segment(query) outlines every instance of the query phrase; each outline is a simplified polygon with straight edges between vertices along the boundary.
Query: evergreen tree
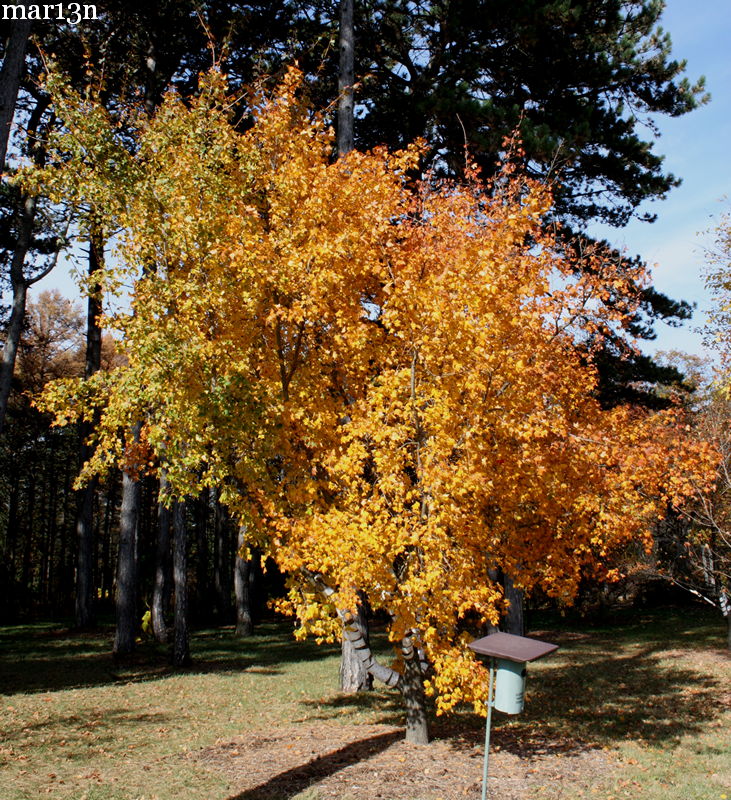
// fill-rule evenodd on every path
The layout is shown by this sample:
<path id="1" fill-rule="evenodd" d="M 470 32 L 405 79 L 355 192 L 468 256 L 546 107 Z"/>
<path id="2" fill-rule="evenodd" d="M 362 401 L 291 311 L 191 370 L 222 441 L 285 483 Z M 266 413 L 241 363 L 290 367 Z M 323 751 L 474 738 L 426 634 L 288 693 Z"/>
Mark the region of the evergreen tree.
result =
<path id="1" fill-rule="evenodd" d="M 487 177 L 494 176 L 514 134 L 520 139 L 510 155 L 529 176 L 554 182 L 555 205 L 550 222 L 560 220 L 567 248 L 596 220 L 621 228 L 633 217 L 653 221 L 645 202 L 663 198 L 681 180 L 663 169 L 663 157 L 653 149 L 656 132 L 651 115 L 683 116 L 708 100 L 702 78 L 692 83 L 685 75 L 685 62 L 673 58 L 670 35 L 660 27 L 664 1 L 652 0 L 363 0 L 355 4 L 355 77 L 358 82 L 355 146 L 363 150 L 383 143 L 395 149 L 423 136 L 430 145 L 425 165 L 442 174 L 459 175 L 465 164 L 465 146 Z M 293 16 L 301 63 L 312 71 L 315 102 L 320 108 L 335 100 L 337 61 L 337 4 L 323 0 L 307 5 L 307 13 Z M 605 344 L 600 394 L 604 403 L 630 402 L 657 403 L 651 387 L 658 382 L 681 381 L 680 373 L 659 369 L 650 358 L 636 356 L 617 338 Z M 636 287 L 642 302 L 626 328 L 632 335 L 652 340 L 655 321 L 678 325 L 692 316 L 689 303 L 670 299 L 651 288 Z M 318 67 L 317 58 L 326 52 L 325 64 Z M 627 259 L 628 275 L 637 259 Z"/>

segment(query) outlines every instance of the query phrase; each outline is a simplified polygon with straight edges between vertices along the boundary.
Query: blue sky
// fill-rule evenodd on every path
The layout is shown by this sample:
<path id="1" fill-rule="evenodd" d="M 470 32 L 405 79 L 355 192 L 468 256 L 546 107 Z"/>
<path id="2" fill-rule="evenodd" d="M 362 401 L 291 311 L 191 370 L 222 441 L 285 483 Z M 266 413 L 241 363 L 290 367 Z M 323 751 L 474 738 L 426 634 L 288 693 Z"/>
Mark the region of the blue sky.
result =
<path id="1" fill-rule="evenodd" d="M 723 210 L 731 207 L 731 0 L 668 0 L 661 26 L 672 35 L 674 58 L 687 60 L 687 74 L 693 80 L 704 74 L 712 100 L 705 106 L 683 117 L 656 119 L 661 135 L 653 149 L 664 156 L 666 170 L 682 178 L 683 184 L 669 193 L 667 199 L 648 204 L 643 208 L 657 214 L 657 221 L 651 224 L 634 221 L 622 230 L 596 226 L 592 230 L 633 254 L 638 253 L 652 266 L 653 282 L 656 288 L 672 297 L 697 303 L 698 308 L 692 321 L 678 330 L 663 324 L 657 326 L 657 340 L 642 347 L 651 354 L 659 350 L 677 349 L 701 355 L 705 352 L 698 328 L 704 324 L 711 299 L 704 286 L 703 271 L 707 260 L 705 249 L 712 245 L 713 237 L 707 233 L 718 221 Z"/>
<path id="2" fill-rule="evenodd" d="M 711 299 L 704 287 L 703 271 L 706 260 L 705 250 L 712 242 L 712 236 L 703 233 L 713 227 L 724 209 L 731 207 L 731 6 L 731 0 L 668 0 L 661 24 L 672 36 L 674 57 L 688 61 L 687 73 L 692 81 L 704 74 L 711 97 L 710 103 L 692 113 L 676 119 L 660 118 L 656 120 L 662 136 L 656 141 L 655 151 L 666 156 L 665 169 L 684 179 L 682 185 L 671 192 L 666 200 L 648 204 L 642 209 L 658 214 L 654 224 L 635 222 L 620 230 L 595 225 L 591 232 L 627 249 L 630 255 L 639 254 L 652 266 L 653 282 L 656 288 L 674 298 L 696 303 L 698 307 L 693 320 L 679 329 L 658 323 L 656 341 L 642 345 L 647 352 L 675 349 L 697 354 L 704 354 L 702 335 L 698 330 L 704 323 Z M 65 264 L 59 264 L 56 271 L 34 289 L 58 287 L 68 296 L 76 296 L 76 291 Z"/>

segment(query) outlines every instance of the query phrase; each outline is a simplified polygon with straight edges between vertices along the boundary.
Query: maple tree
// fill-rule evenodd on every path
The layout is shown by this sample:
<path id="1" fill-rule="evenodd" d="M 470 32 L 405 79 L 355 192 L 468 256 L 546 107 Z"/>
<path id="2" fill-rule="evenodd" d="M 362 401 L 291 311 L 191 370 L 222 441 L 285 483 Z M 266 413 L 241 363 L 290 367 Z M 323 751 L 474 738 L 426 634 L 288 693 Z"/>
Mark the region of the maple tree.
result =
<path id="1" fill-rule="evenodd" d="M 57 77 L 49 83 L 66 130 L 50 143 L 51 169 L 26 172 L 26 182 L 41 181 L 52 197 L 93 205 L 118 234 L 116 255 L 96 275 L 106 294 L 131 289 L 131 303 L 106 317 L 121 339 L 128 362 L 111 372 L 57 382 L 43 395 L 58 424 L 98 415 L 94 454 L 82 471 L 85 479 L 120 464 L 128 473 L 164 470 L 170 499 L 181 499 L 212 486 L 255 544 L 289 575 L 289 595 L 278 607 L 298 617 L 300 634 L 333 640 L 351 619 L 360 591 L 390 618 L 389 633 L 403 666 L 381 667 L 365 652 L 369 671 L 402 690 L 409 710 L 407 735 L 424 740 L 423 687 L 435 695 L 440 712 L 466 700 L 482 708 L 486 674 L 466 646 L 481 625 L 496 620 L 506 601 L 490 571 L 502 568 L 526 592 L 538 586 L 550 596 L 569 603 L 586 572 L 601 574 L 610 548 L 648 535 L 647 521 L 668 503 L 679 502 L 711 468 L 713 449 L 685 439 L 680 410 L 655 413 L 623 407 L 605 410 L 599 404 L 592 347 L 634 311 L 629 287 L 643 282 L 643 275 L 590 250 L 571 260 L 542 222 L 552 203 L 548 189 L 506 167 L 488 188 L 470 166 L 463 181 L 413 180 L 422 144 L 395 153 L 354 151 L 332 160 L 333 135 L 301 98 L 302 78 L 292 69 L 275 95 L 228 96 L 225 77 L 215 70 L 201 77 L 200 94 L 186 103 L 172 91 L 152 118 L 131 106 L 121 127 L 102 106 L 78 97 Z M 247 128 L 232 124 L 232 109 L 244 103 L 251 113 Z M 135 147 L 121 139 L 133 130 Z"/>

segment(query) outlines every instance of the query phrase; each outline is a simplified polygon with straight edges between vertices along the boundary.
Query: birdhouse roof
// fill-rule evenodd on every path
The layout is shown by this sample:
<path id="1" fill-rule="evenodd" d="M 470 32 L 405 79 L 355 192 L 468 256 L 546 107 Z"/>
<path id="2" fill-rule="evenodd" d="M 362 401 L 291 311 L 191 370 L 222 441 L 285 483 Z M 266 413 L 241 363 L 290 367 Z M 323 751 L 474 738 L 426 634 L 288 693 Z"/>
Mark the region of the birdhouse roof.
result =
<path id="1" fill-rule="evenodd" d="M 497 632 L 472 642 L 469 647 L 479 655 L 505 659 L 516 662 L 530 662 L 545 656 L 558 649 L 558 645 L 526 637 L 501 632 Z"/>

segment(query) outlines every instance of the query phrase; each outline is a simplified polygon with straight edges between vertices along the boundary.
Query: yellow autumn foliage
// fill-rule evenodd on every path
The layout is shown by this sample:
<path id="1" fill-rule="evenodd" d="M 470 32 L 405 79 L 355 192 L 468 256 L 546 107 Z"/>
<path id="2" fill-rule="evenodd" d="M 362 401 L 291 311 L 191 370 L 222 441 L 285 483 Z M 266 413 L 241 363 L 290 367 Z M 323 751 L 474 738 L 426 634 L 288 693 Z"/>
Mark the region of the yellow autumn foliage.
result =
<path id="1" fill-rule="evenodd" d="M 324 638 L 340 635 L 335 608 L 354 608 L 357 590 L 365 591 L 373 608 L 389 612 L 394 643 L 413 629 L 435 669 L 428 685 L 442 710 L 485 696 L 485 674 L 466 646 L 482 624 L 496 621 L 503 606 L 502 588 L 489 578 L 496 568 L 510 575 L 518 587 L 570 601 L 584 575 L 600 571 L 609 551 L 647 535 L 647 521 L 683 496 L 714 460 L 711 450 L 685 440 L 679 412 L 650 413 L 626 408 L 604 410 L 597 404 L 592 342 L 619 326 L 632 305 L 618 301 L 643 275 L 623 272 L 598 252 L 582 254 L 582 265 L 565 255 L 541 223 L 552 203 L 548 189 L 506 170 L 491 187 L 468 169 L 462 184 L 418 176 L 419 143 L 401 152 L 353 152 L 334 162 L 330 129 L 301 99 L 302 77 L 292 69 L 276 94 L 229 98 L 224 76 L 214 71 L 202 77 L 199 95 L 188 103 L 171 92 L 152 120 L 132 112 L 133 149 L 99 108 L 90 108 L 59 82 L 53 85 L 68 132 L 56 141 L 55 162 L 34 179 L 52 185 L 56 196 L 90 209 L 119 234 L 106 285 L 130 288 L 130 307 L 106 319 L 122 340 L 128 363 L 111 373 L 51 387 L 42 400 L 60 422 L 100 410 L 96 453 L 83 472 L 86 477 L 115 463 L 153 470 L 164 464 L 173 493 L 180 497 L 217 485 L 232 512 L 247 523 L 252 536 L 290 577 L 290 595 L 279 607 L 299 617 L 302 631 Z M 307 584 L 306 572 L 320 574 L 336 593 L 324 599 Z M 248 127 L 232 124 L 243 101 L 252 115 Z M 142 434 L 133 448 L 127 431 L 142 419 Z"/>

